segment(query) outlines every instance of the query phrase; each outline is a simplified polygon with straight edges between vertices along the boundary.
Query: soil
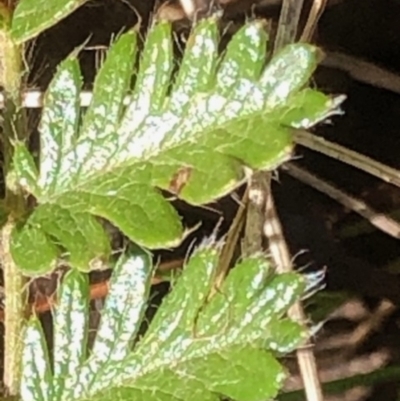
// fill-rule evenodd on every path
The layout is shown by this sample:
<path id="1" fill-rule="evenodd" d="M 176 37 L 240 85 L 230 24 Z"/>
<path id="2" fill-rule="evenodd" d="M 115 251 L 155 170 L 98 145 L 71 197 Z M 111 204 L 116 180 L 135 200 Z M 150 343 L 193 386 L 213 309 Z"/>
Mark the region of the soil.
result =
<path id="1" fill-rule="evenodd" d="M 368 224 L 365 220 L 324 195 L 287 175 L 283 169 L 273 186 L 278 209 L 293 256 L 305 251 L 294 260 L 299 267 L 307 265 L 309 270 L 327 267 L 326 293 L 345 291 L 348 295 L 344 302 L 334 309 L 328 320 L 315 336 L 314 341 L 321 377 L 324 382 L 365 374 L 384 368 L 400 366 L 400 315 L 397 307 L 400 303 L 400 254 L 398 241 Z M 350 148 L 395 168 L 400 168 L 400 93 L 357 80 L 341 69 L 321 66 L 315 75 L 313 85 L 330 94 L 346 94 L 347 99 L 343 106 L 345 114 L 317 127 L 314 134 Z M 341 0 L 331 1 L 320 21 L 314 41 L 327 52 L 341 52 L 370 62 L 394 73 L 400 73 L 400 0 Z M 45 88 L 54 74 L 57 64 L 75 48 L 87 40 L 87 47 L 107 47 L 114 35 L 135 25 L 140 15 L 144 35 L 155 1 L 143 0 L 98 0 L 89 2 L 59 24 L 42 34 L 31 46 L 31 74 L 28 86 L 32 88 Z M 384 214 L 395 213 L 400 207 L 400 189 L 363 173 L 345 164 L 298 146 L 296 162 L 330 183 L 363 200 Z M 337 394 L 327 396 L 325 400 L 380 401 L 393 401 L 399 398 L 399 373 L 392 378 L 370 386 L 367 382 Z M 185 257 L 188 246 L 213 230 L 220 216 L 177 202 L 177 206 L 187 223 L 203 222 L 202 228 L 193 235 L 176 251 L 158 252 L 155 257 L 170 260 Z M 275 1 L 225 0 L 231 18 L 237 21 L 251 15 L 269 18 L 275 17 L 279 8 Z M 85 85 L 90 88 L 96 69 L 96 51 L 83 49 L 80 56 Z M 228 227 L 235 211 L 235 202 L 226 197 L 217 205 L 224 218 L 222 232 Z M 294 362 L 289 360 L 288 365 L 292 372 L 286 389 L 297 389 L 301 384 Z M 51 319 L 49 314 L 42 319 L 50 334 Z M 355 235 L 344 234 L 349 227 L 358 227 Z"/>

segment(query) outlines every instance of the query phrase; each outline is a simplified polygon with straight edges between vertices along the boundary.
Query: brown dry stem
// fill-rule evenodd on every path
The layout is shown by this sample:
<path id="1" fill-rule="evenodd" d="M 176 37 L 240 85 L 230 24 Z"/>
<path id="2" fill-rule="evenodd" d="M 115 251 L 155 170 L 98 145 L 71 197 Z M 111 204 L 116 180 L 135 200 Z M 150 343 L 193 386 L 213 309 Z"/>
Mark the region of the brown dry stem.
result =
<path id="1" fill-rule="evenodd" d="M 385 214 L 374 210 L 363 201 L 337 188 L 304 169 L 292 163 L 287 163 L 283 168 L 293 177 L 330 197 L 347 208 L 353 211 L 369 221 L 374 226 L 381 231 L 395 238 L 400 239 L 400 224 Z"/>
<path id="2" fill-rule="evenodd" d="M 390 184 L 400 187 L 400 172 L 371 158 L 349 149 L 345 147 L 329 141 L 323 138 L 303 130 L 296 130 L 294 133 L 294 139 L 296 143 L 309 149 L 320 153 L 339 161 L 347 164 L 374 176 Z"/>

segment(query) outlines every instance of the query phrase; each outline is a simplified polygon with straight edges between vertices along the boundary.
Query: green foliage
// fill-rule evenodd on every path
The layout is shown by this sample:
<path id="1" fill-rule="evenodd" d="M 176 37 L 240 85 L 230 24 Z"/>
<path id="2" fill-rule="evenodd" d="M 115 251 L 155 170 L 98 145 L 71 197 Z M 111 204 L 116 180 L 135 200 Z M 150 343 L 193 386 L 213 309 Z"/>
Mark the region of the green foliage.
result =
<path id="1" fill-rule="evenodd" d="M 271 170 L 289 158 L 292 148 L 291 127 L 309 127 L 336 112 L 340 99 L 331 99 L 316 91 L 304 87 L 315 68 L 317 60 L 317 49 L 310 45 L 300 44 L 288 46 L 264 67 L 267 38 L 261 23 L 256 21 L 245 26 L 233 37 L 223 57 L 218 56 L 217 22 L 211 18 L 198 24 L 190 37 L 178 74 L 173 78 L 173 57 L 170 25 L 165 23 L 156 24 L 148 35 L 133 91 L 128 90 L 136 51 L 136 33 L 129 32 L 121 36 L 110 49 L 108 56 L 95 81 L 92 103 L 82 116 L 79 106 L 81 80 L 76 53 L 61 64 L 46 94 L 40 128 L 40 160 L 38 168 L 24 143 L 16 143 L 13 163 L 16 182 L 37 200 L 38 205 L 29 218 L 14 230 L 11 242 L 12 257 L 21 269 L 31 275 L 48 272 L 55 266 L 60 248 L 70 255 L 70 264 L 82 270 L 90 269 L 98 261 L 108 258 L 110 251 L 109 241 L 96 216 L 109 220 L 134 242 L 147 248 L 167 248 L 179 244 L 184 233 L 178 214 L 159 189 L 171 191 L 191 204 L 202 204 L 227 194 L 245 180 L 249 169 Z M 129 93 L 129 101 L 125 107 L 124 100 Z"/>
<path id="2" fill-rule="evenodd" d="M 107 58 L 96 78 L 90 107 L 83 112 L 79 106 L 82 82 L 76 51 L 61 63 L 46 93 L 40 124 L 40 158 L 35 160 L 25 142 L 13 140 L 12 170 L 7 172 L 7 191 L 36 199 L 36 203 L 27 216 L 13 211 L 13 218 L 19 218 L 12 232 L 10 246 L 13 261 L 29 276 L 51 272 L 62 253 L 67 254 L 72 268 L 59 288 L 58 305 L 54 312 L 54 361 L 50 362 L 41 325 L 35 316 L 30 320 L 24 334 L 21 392 L 22 400 L 33 401 L 108 400 L 115 397 L 121 400 L 218 400 L 221 396 L 240 401 L 255 401 L 276 397 L 286 373 L 276 358 L 297 348 L 309 335 L 306 328 L 286 317 L 287 309 L 308 291 L 312 280 L 294 273 L 277 275 L 264 257 L 255 256 L 238 263 L 212 298 L 208 300 L 218 270 L 219 248 L 210 241 L 195 252 L 159 310 L 143 338 L 137 338 L 144 317 L 153 269 L 150 256 L 140 248 L 132 247 L 117 261 L 93 349 L 87 350 L 89 289 L 88 278 L 82 272 L 96 267 L 98 261 L 109 259 L 111 251 L 109 238 L 98 217 L 108 220 L 118 228 L 134 243 L 147 248 L 169 248 L 179 244 L 185 232 L 177 213 L 161 191 L 167 191 L 194 205 L 205 204 L 231 192 L 256 170 L 273 170 L 290 157 L 292 149 L 292 129 L 308 128 L 337 111 L 342 98 L 332 99 L 306 86 L 317 64 L 318 50 L 307 44 L 290 45 L 270 60 L 266 57 L 268 38 L 260 21 L 250 22 L 233 36 L 223 55 L 219 53 L 218 25 L 213 17 L 198 23 L 189 37 L 183 58 L 176 73 L 170 24 L 155 24 L 148 33 L 138 69 L 134 70 L 137 48 L 137 34 L 132 31 L 121 35 L 110 48 Z M 16 45 L 25 42 L 61 20 L 83 4 L 86 0 L 19 0 L 12 19 L 11 35 Z M 12 197 L 6 197 L 7 209 L 12 208 Z"/>
<path id="3" fill-rule="evenodd" d="M 218 247 L 211 243 L 203 246 L 194 253 L 174 287 L 164 300 L 144 337 L 132 347 L 132 338 L 136 337 L 144 314 L 152 275 L 151 260 L 148 254 L 133 248 L 118 261 L 114 269 L 109 292 L 93 349 L 89 356 L 86 352 L 88 289 L 87 279 L 77 270 L 70 271 L 62 283 L 54 319 L 54 369 L 52 374 L 41 327 L 36 317 L 31 319 L 24 337 L 25 345 L 23 360 L 22 400 L 30 401 L 85 400 L 155 400 L 159 401 L 186 400 L 218 400 L 220 395 L 239 401 L 254 401 L 275 397 L 285 378 L 285 371 L 276 359 L 277 354 L 291 352 L 309 335 L 303 327 L 284 316 L 290 306 L 303 295 L 311 283 L 306 277 L 293 273 L 277 275 L 263 256 L 244 260 L 235 266 L 215 296 L 205 303 L 214 281 L 219 255 Z"/>
<path id="4" fill-rule="evenodd" d="M 33 38 L 40 34 L 41 32 L 50 27 L 55 25 L 83 4 L 87 2 L 87 0 L 53 0 L 49 1 L 43 0 L 20 0 L 18 3 L 14 13 L 12 25 L 12 34 L 16 43 L 21 43 Z"/>

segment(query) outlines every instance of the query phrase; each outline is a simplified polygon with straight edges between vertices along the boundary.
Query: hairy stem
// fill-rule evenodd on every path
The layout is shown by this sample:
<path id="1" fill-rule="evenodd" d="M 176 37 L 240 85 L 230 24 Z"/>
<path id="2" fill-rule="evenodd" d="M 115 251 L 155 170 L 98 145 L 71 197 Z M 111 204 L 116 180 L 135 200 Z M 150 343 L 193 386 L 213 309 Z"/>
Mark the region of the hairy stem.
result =
<path id="1" fill-rule="evenodd" d="M 26 135 L 25 116 L 22 109 L 21 92 L 23 71 L 22 48 L 15 43 L 10 34 L 10 30 L 12 10 L 5 5 L 0 4 L 0 85 L 4 88 L 5 106 L 3 114 L 2 141 L 3 167 L 3 174 L 5 182 L 5 206 L 9 216 L 6 224 L 2 227 L 0 235 L 0 256 L 4 274 L 5 305 L 4 366 L 4 386 L 8 395 L 13 396 L 18 394 L 20 388 L 22 349 L 22 337 L 25 321 L 25 311 L 23 295 L 24 278 L 15 264 L 10 251 L 11 235 L 16 223 L 26 213 L 26 204 L 24 195 L 13 178 L 12 169 L 13 143 L 18 140 L 24 140 Z"/>
<path id="2" fill-rule="evenodd" d="M 283 272 L 290 272 L 293 268 L 290 253 L 284 237 L 282 228 L 275 208 L 274 201 L 271 192 L 268 193 L 265 208 L 265 218 L 264 233 L 269 240 L 270 250 L 278 271 Z M 318 374 L 318 370 L 315 357 L 309 339 L 304 346 L 296 351 L 297 359 L 303 382 L 305 395 L 308 401 L 322 401 L 324 398 Z M 274 53 L 278 52 L 283 46 L 296 41 L 297 34 L 300 16 L 303 4 L 303 0 L 283 0 L 277 35 L 275 41 Z M 288 312 L 289 317 L 305 325 L 307 320 L 301 302 L 297 301 Z"/>
<path id="3" fill-rule="evenodd" d="M 15 395 L 19 394 L 21 371 L 22 366 L 21 361 L 23 348 L 22 335 L 24 328 L 24 319 L 25 307 L 22 288 L 24 287 L 24 278 L 18 270 L 14 262 L 10 253 L 10 239 L 11 233 L 14 227 L 14 222 L 10 219 L 2 229 L 0 238 L 1 238 L 0 254 L 3 267 L 5 292 L 5 319 L 4 323 L 5 327 L 4 354 L 4 385 L 8 395 Z"/>

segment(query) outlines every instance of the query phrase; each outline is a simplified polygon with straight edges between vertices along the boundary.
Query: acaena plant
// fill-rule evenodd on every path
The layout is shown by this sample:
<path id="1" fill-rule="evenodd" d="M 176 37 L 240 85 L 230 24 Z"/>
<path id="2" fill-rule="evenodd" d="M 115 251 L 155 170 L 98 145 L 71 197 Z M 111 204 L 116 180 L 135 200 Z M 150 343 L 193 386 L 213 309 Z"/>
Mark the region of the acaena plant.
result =
<path id="1" fill-rule="evenodd" d="M 295 273 L 278 275 L 261 254 L 238 262 L 214 296 L 209 298 L 218 267 L 220 245 L 213 240 L 202 245 L 192 256 L 172 291 L 164 301 L 144 337 L 136 339 L 147 301 L 153 267 L 146 249 L 170 248 L 179 244 L 185 233 L 178 214 L 161 192 L 165 189 L 193 205 L 205 204 L 231 192 L 258 170 L 273 170 L 291 156 L 293 129 L 310 127 L 337 112 L 342 98 L 331 98 L 307 86 L 318 60 L 318 49 L 308 44 L 289 45 L 268 61 L 266 54 L 268 35 L 259 21 L 249 22 L 233 36 L 222 56 L 218 51 L 218 26 L 214 17 L 198 22 L 189 37 L 178 72 L 174 73 L 173 46 L 170 23 L 155 23 L 148 33 L 137 72 L 133 68 L 137 49 L 137 33 L 133 30 L 119 36 L 112 45 L 95 81 L 91 103 L 85 111 L 80 108 L 81 78 L 76 51 L 61 63 L 46 93 L 39 128 L 40 140 L 39 159 L 35 158 L 23 134 L 3 139 L 3 154 L 11 155 L 5 166 L 5 195 L 3 203 L 2 264 L 12 265 L 26 276 L 36 276 L 54 271 L 61 254 L 68 255 L 70 270 L 59 289 L 58 304 L 54 312 L 54 359 L 52 367 L 37 317 L 30 318 L 24 330 L 22 351 L 14 351 L 15 361 L 4 369 L 20 369 L 20 393 L 23 400 L 106 400 L 112 398 L 158 400 L 213 400 L 223 396 L 236 400 L 248 401 L 272 398 L 277 394 L 285 376 L 276 356 L 294 350 L 308 335 L 307 329 L 285 317 L 286 310 L 313 286 L 312 278 Z M 111 243 L 98 217 L 108 220 L 134 243 L 115 263 L 110 289 L 93 349 L 89 355 L 86 347 L 88 294 L 87 272 L 96 268 L 98 260 L 110 264 Z M 15 48 L 50 25 L 49 11 L 61 19 L 83 2 L 35 2 L 20 1 L 13 16 L 3 26 L 3 33 Z M 16 118 L 6 106 L 3 119 Z M 21 296 L 6 290 L 6 301 Z M 4 129 L 2 134 L 10 136 L 14 130 Z"/>

